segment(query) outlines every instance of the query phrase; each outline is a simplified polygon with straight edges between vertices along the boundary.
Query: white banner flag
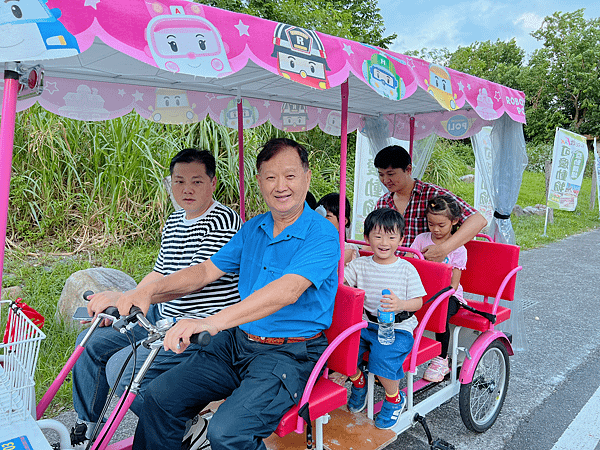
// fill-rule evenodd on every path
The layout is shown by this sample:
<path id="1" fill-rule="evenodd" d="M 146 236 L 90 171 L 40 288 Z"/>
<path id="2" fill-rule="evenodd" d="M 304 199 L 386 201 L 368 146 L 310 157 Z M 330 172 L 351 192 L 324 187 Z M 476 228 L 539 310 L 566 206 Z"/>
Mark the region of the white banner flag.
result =
<path id="1" fill-rule="evenodd" d="M 549 190 L 547 202 L 547 206 L 551 208 L 570 211 L 574 211 L 577 205 L 577 198 L 581 187 L 585 165 L 587 164 L 588 151 L 585 137 L 563 129 L 558 128 L 555 137 L 553 155 L 552 171 L 549 186 Z"/>

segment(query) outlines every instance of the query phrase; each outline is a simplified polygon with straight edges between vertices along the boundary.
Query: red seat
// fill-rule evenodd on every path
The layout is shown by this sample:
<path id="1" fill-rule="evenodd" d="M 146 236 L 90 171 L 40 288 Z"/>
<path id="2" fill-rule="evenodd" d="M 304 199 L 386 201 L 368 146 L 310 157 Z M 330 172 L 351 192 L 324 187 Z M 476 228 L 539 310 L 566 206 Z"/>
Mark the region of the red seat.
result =
<path id="1" fill-rule="evenodd" d="M 516 246 L 492 242 L 472 240 L 465 244 L 467 251 L 467 265 L 461 276 L 461 284 L 465 293 L 470 293 L 480 295 L 484 297 L 483 301 L 470 300 L 466 302 L 475 309 L 496 315 L 496 325 L 510 318 L 511 309 L 499 305 L 500 299 L 512 301 L 514 297 L 516 274 L 521 268 L 518 264 L 520 247 Z M 465 327 L 483 332 L 492 328 L 493 324 L 483 317 L 462 308 L 450 320 L 451 324 Z"/>
<path id="2" fill-rule="evenodd" d="M 442 290 L 450 286 L 452 274 L 452 269 L 451 265 L 406 257 L 402 257 L 416 268 L 426 292 L 423 301 L 423 305 L 415 314 L 420 323 L 414 333 L 415 339 L 413 350 L 407 357 L 403 365 L 404 371 L 414 371 L 418 365 L 425 363 L 441 353 L 441 344 L 435 340 L 422 335 L 424 330 L 440 333 L 445 331 L 448 306 L 448 299 L 453 291 L 443 294 L 440 298 L 439 302 L 435 300 L 429 301 Z M 416 348 L 417 350 L 415 360 L 411 361 Z"/>
<path id="3" fill-rule="evenodd" d="M 293 431 L 301 433 L 304 427 L 304 421 L 298 417 L 299 408 L 308 401 L 310 419 L 315 420 L 347 403 L 347 389 L 327 379 L 327 369 L 320 375 L 322 369 L 325 365 L 329 371 L 336 371 L 348 376 L 354 375 L 356 371 L 361 328 L 365 328 L 367 324 L 362 318 L 364 298 L 364 291 L 346 286 L 340 285 L 337 292 L 332 323 L 329 329 L 325 331 L 329 344 L 327 349 L 317 363 L 305 388 L 305 392 L 299 404 L 285 414 L 275 432 L 278 436 L 282 437 Z"/>

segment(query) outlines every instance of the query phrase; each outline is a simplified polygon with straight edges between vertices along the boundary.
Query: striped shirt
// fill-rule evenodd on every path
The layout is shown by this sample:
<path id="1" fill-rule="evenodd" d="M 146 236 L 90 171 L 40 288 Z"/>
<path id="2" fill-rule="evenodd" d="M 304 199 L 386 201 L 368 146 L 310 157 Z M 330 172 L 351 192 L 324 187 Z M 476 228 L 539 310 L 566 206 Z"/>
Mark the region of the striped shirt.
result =
<path id="1" fill-rule="evenodd" d="M 364 308 L 372 314 L 377 315 L 377 310 L 381 303 L 382 289 L 389 289 L 401 300 L 409 300 L 413 298 L 426 296 L 426 292 L 423 286 L 417 271 L 411 263 L 399 258 L 393 264 L 380 264 L 374 261 L 372 256 L 358 258 L 350 262 L 345 268 L 344 277 L 347 284 L 352 287 L 356 287 L 365 291 Z M 396 330 L 405 330 L 412 333 L 418 324 L 417 317 L 413 316 L 408 319 L 394 325 Z M 363 312 L 363 319 L 368 320 L 367 316 Z"/>
<path id="2" fill-rule="evenodd" d="M 208 259 L 229 241 L 241 226 L 241 220 L 238 214 L 215 200 L 205 213 L 195 219 L 186 220 L 184 209 L 176 211 L 169 216 L 162 232 L 161 247 L 153 270 L 165 276 L 190 266 L 198 264 Z M 207 285 L 199 292 L 166 302 L 158 304 L 159 311 L 163 317 L 193 317 L 202 318 L 207 317 L 240 300 L 238 289 L 238 275 L 227 273 L 214 282 Z"/>

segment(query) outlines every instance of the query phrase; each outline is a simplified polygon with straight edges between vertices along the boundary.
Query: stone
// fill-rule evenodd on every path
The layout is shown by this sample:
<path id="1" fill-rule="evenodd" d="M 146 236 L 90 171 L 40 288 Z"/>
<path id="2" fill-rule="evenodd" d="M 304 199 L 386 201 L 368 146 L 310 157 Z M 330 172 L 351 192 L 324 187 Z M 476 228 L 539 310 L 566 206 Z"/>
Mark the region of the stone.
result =
<path id="1" fill-rule="evenodd" d="M 90 268 L 73 273 L 66 281 L 57 305 L 56 315 L 56 319 L 67 324 L 71 324 L 75 327 L 80 327 L 80 323 L 71 318 L 76 309 L 81 306 L 87 306 L 87 302 L 82 297 L 85 291 L 101 292 L 108 290 L 121 292 L 135 288 L 137 284 L 133 278 L 123 272 L 116 269 L 106 268 Z"/>
<path id="2" fill-rule="evenodd" d="M 15 300 L 21 296 L 22 292 L 22 287 L 20 286 L 10 286 L 12 287 L 8 287 L 1 290 L 1 299 L 6 300 Z"/>
<path id="3" fill-rule="evenodd" d="M 516 217 L 520 217 L 524 215 L 525 215 L 525 213 L 523 209 L 520 205 L 516 204 L 513 209 L 512 211 L 512 215 Z"/>
<path id="4" fill-rule="evenodd" d="M 475 175 L 473 174 L 466 174 L 468 175 L 461 176 L 459 179 L 464 182 L 467 183 L 474 183 L 475 177 Z"/>

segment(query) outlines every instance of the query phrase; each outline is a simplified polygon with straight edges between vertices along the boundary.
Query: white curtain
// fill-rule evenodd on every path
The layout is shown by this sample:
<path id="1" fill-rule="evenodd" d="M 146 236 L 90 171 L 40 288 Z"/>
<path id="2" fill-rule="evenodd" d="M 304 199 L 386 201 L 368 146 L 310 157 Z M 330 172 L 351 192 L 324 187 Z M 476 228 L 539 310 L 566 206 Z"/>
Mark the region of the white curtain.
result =
<path id="1" fill-rule="evenodd" d="M 433 152 L 435 144 L 438 138 L 437 134 L 432 134 L 425 138 L 414 142 L 413 146 L 412 167 L 413 165 L 412 173 L 414 179 L 422 179 Z"/>
<path id="2" fill-rule="evenodd" d="M 522 124 L 513 121 L 505 114 L 494 122 L 491 134 L 492 157 L 491 174 L 483 162 L 485 158 L 483 154 L 484 147 L 476 135 L 471 138 L 475 152 L 477 169 L 481 175 L 488 190 L 495 213 L 490 225 L 489 232 L 496 242 L 515 244 L 515 236 L 511 221 L 509 217 L 516 203 L 521 185 L 523 173 L 528 162 Z M 527 343 L 523 312 L 523 304 L 517 277 L 515 300 L 510 303 L 501 300 L 500 304 L 512 308 L 511 317 L 507 322 L 500 324 L 498 328 L 513 335 L 513 348 L 518 351 L 527 349 Z"/>
<path id="3" fill-rule="evenodd" d="M 371 152 L 373 159 L 379 151 L 387 146 L 399 143 L 409 152 L 409 141 L 400 141 L 391 137 L 389 126 L 389 122 L 381 117 L 364 117 L 364 128 L 362 132 L 368 139 Z M 437 134 L 432 134 L 425 138 L 414 142 L 413 147 L 412 164 L 413 168 L 412 172 L 413 178 L 421 179 L 430 160 L 436 142 L 438 138 Z"/>

